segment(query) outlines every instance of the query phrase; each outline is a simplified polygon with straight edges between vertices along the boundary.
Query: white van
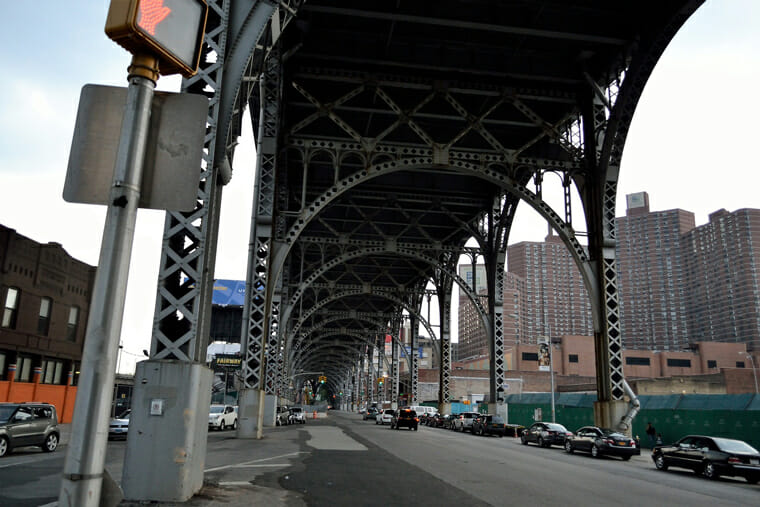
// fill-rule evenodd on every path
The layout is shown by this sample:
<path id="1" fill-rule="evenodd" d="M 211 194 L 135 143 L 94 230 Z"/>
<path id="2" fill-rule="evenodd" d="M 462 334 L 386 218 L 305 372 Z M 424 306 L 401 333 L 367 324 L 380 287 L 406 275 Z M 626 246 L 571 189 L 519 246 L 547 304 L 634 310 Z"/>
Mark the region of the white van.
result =
<path id="1" fill-rule="evenodd" d="M 408 408 L 415 411 L 418 417 L 424 414 L 428 414 L 426 415 L 430 416 L 439 412 L 436 407 L 422 406 L 409 406 Z"/>

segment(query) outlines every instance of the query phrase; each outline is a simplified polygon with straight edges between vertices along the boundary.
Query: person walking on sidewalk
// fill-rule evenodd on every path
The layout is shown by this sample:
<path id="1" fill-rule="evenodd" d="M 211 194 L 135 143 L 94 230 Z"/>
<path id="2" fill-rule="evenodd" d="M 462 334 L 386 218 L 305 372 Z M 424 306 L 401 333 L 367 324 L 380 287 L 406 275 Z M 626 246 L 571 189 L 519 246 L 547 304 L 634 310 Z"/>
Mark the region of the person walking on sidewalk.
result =
<path id="1" fill-rule="evenodd" d="M 653 426 L 651 422 L 648 422 L 647 425 L 646 429 L 646 433 L 648 437 L 650 445 L 650 447 L 654 447 L 654 446 L 656 442 L 656 435 L 657 435 L 655 427 Z"/>

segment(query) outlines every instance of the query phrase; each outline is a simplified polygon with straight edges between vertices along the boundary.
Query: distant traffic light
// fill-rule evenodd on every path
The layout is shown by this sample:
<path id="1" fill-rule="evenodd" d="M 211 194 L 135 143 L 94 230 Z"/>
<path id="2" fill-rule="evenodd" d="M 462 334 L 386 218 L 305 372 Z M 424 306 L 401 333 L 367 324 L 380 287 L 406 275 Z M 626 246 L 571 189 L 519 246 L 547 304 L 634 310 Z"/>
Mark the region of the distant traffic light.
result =
<path id="1" fill-rule="evenodd" d="M 208 7 L 205 0 L 111 0 L 105 30 L 107 36 L 133 54 L 149 53 L 159 58 L 159 74 L 166 75 L 179 73 L 187 77 L 192 76 L 196 72 L 199 62 L 206 22 Z"/>

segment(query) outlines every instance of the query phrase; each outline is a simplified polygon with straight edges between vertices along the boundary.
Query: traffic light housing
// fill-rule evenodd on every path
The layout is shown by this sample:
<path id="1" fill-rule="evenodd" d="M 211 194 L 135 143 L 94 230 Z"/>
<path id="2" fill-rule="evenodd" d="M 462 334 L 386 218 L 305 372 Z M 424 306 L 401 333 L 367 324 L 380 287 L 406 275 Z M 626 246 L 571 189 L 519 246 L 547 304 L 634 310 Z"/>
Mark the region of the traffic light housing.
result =
<path id="1" fill-rule="evenodd" d="M 195 75 L 199 63 L 208 10 L 206 0 L 111 0 L 105 28 L 108 37 L 134 55 L 146 53 L 159 57 L 159 74 L 166 75 L 179 73 L 187 77 Z"/>

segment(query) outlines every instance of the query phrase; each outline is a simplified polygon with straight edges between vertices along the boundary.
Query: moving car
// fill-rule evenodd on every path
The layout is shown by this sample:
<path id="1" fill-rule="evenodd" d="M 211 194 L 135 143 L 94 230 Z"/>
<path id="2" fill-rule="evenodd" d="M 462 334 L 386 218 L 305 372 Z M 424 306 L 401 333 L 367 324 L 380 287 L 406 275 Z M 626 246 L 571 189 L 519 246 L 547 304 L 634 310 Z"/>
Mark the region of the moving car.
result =
<path id="1" fill-rule="evenodd" d="M 108 437 L 110 439 L 122 438 L 127 439 L 131 410 L 127 410 L 115 418 L 110 420 Z"/>
<path id="2" fill-rule="evenodd" d="M 502 438 L 506 432 L 506 425 L 504 419 L 497 415 L 486 414 L 482 414 L 473 420 L 471 428 L 471 433 L 474 435 L 497 435 Z"/>
<path id="3" fill-rule="evenodd" d="M 690 469 L 708 479 L 715 479 L 721 476 L 735 476 L 744 477 L 750 484 L 757 484 L 760 480 L 760 452 L 745 442 L 740 440 L 706 436 L 691 435 L 683 438 L 674 444 L 666 445 L 657 445 L 652 451 L 652 456 L 655 466 L 658 470 L 667 470 L 670 466 Z"/>
<path id="4" fill-rule="evenodd" d="M 293 407 L 289 409 L 289 424 L 295 424 L 297 423 L 302 424 L 306 424 L 306 414 L 301 407 Z"/>
<path id="5" fill-rule="evenodd" d="M 376 424 L 384 425 L 385 424 L 390 424 L 394 414 L 394 409 L 383 409 L 382 411 L 377 413 L 376 420 Z"/>
<path id="6" fill-rule="evenodd" d="M 415 431 L 418 430 L 419 419 L 415 411 L 407 408 L 398 410 L 393 416 L 389 428 L 398 430 L 402 427 L 406 427 Z"/>
<path id="7" fill-rule="evenodd" d="M 0 457 L 4 456 L 16 448 L 28 446 L 40 447 L 44 452 L 53 452 L 57 448 L 60 438 L 56 411 L 55 406 L 45 403 L 0 403 Z"/>
<path id="8" fill-rule="evenodd" d="M 572 435 L 563 425 L 557 423 L 541 422 L 535 422 L 521 433 L 521 441 L 524 446 L 531 442 L 535 443 L 540 447 L 549 447 L 552 445 L 557 445 L 564 446 L 566 438 Z"/>
<path id="9" fill-rule="evenodd" d="M 378 414 L 378 411 L 376 407 L 370 407 L 370 408 L 363 412 L 363 420 L 371 419 L 375 420 Z"/>
<path id="10" fill-rule="evenodd" d="M 577 450 L 591 453 L 592 457 L 600 457 L 604 455 L 619 456 L 624 460 L 629 460 L 632 455 L 640 455 L 640 450 L 639 446 L 635 440 L 615 430 L 590 426 L 579 428 L 574 435 L 567 436 L 564 446 L 567 453 L 572 453 Z"/>
<path id="11" fill-rule="evenodd" d="M 237 412 L 234 406 L 230 405 L 215 404 L 210 406 L 209 411 L 209 429 L 217 429 L 222 431 L 228 428 L 236 429 L 237 425 Z"/>
<path id="12" fill-rule="evenodd" d="M 452 430 L 463 432 L 471 429 L 471 426 L 474 419 L 480 415 L 478 412 L 462 412 L 455 415 L 452 425 Z"/>

